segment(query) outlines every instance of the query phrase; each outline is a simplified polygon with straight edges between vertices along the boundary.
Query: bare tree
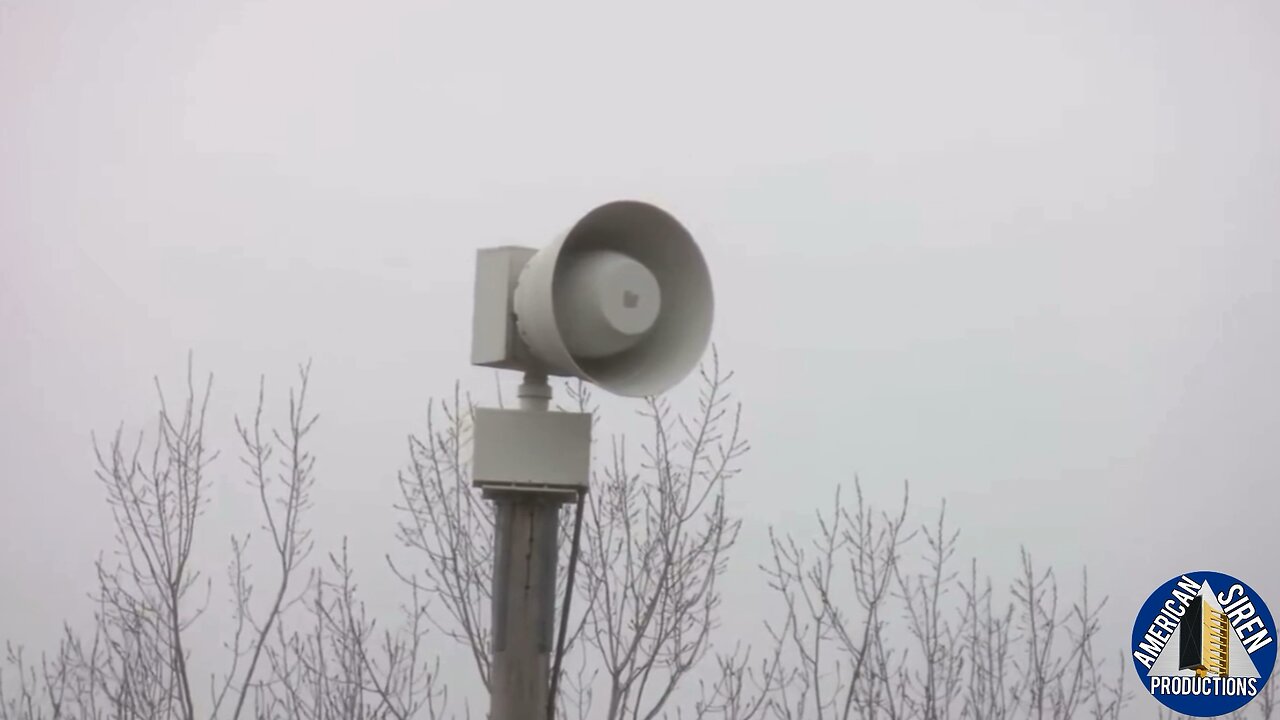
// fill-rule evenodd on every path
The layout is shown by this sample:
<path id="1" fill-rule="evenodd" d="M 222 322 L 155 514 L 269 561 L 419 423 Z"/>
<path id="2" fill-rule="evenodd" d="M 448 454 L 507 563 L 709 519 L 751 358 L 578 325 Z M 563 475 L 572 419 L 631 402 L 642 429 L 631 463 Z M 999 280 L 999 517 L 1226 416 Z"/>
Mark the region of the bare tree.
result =
<path id="1" fill-rule="evenodd" d="M 1090 599 L 1087 576 L 1082 577 L 1078 594 L 1068 603 L 1061 600 L 1054 572 L 1037 569 L 1024 549 L 1020 574 L 1008 589 L 1008 600 L 999 603 L 990 578 L 981 578 L 974 560 L 963 575 L 954 566 L 958 533 L 947 526 L 945 504 L 934 521 L 916 529 L 908 528 L 909 494 L 891 511 L 878 511 L 865 500 L 860 483 L 855 483 L 855 500 L 849 508 L 838 489 L 831 513 L 817 515 L 817 536 L 807 543 L 771 532 L 772 560 L 762 567 L 783 609 L 781 621 L 765 623 L 774 646 L 761 662 L 749 666 L 746 653 L 720 657 L 720 680 L 710 684 L 694 713 L 696 717 L 755 718 L 868 718 L 941 720 L 947 718 L 1084 718 L 1116 720 L 1126 702 L 1123 657 L 1112 682 L 1103 678 L 1104 663 L 1094 650 L 1101 605 Z M 911 570 L 913 556 L 920 561 L 920 570 Z"/>
<path id="2" fill-rule="evenodd" d="M 727 511 L 726 496 L 749 446 L 740 433 L 741 408 L 729 392 L 732 377 L 714 355 L 701 373 L 697 407 L 679 413 L 665 397 L 644 401 L 645 441 L 597 435 L 594 477 L 585 504 L 574 611 L 569 617 L 559 716 L 613 720 L 650 718 L 951 720 L 1027 718 L 1117 720 L 1129 701 L 1125 655 L 1114 665 L 1097 649 L 1102 601 L 1091 596 L 1087 573 L 1063 593 L 1054 570 L 1038 566 L 1024 548 L 1016 577 L 1005 586 L 981 572 L 977 560 L 957 561 L 960 534 L 948 524 L 946 505 L 925 524 L 913 519 L 908 488 L 889 510 L 872 506 L 855 480 L 851 497 L 839 488 L 829 509 L 817 513 L 811 538 L 769 530 L 771 555 L 759 568 L 778 608 L 761 627 L 767 642 L 715 650 L 723 579 L 742 522 Z M 235 421 L 242 472 L 256 501 L 264 544 L 245 533 L 232 536 L 227 571 L 231 628 L 223 649 L 190 647 L 191 628 L 207 614 L 216 585 L 194 565 L 197 526 L 213 493 L 206 471 L 217 455 L 205 440 L 206 415 L 212 379 L 198 387 L 189 366 L 184 401 L 172 405 L 161 391 L 153 443 L 116 431 L 109 443 L 96 443 L 98 470 L 116 524 L 116 553 L 97 562 L 93 622 L 86 633 L 67 625 L 55 652 L 34 659 L 10 644 L 0 662 L 0 720 L 50 718 L 216 718 L 389 719 L 467 717 L 482 698 L 450 697 L 430 640 L 443 641 L 470 660 L 461 667 L 488 686 L 494 510 L 471 485 L 468 468 L 473 404 L 461 391 L 428 407 L 426 435 L 408 439 L 409 461 L 399 477 L 399 551 L 386 562 L 407 591 L 398 625 L 368 616 L 344 542 L 314 564 L 314 544 L 306 520 L 316 479 L 308 439 L 318 417 L 306 411 L 310 371 L 303 365 L 279 430 L 264 422 L 265 382 L 249 419 Z M 563 398 L 573 410 L 597 413 L 588 385 L 568 382 Z M 1241 716 L 1272 717 L 1277 699 L 1270 683 Z M 205 664 L 225 658 L 225 670 L 198 683 L 190 668 L 197 653 Z M 571 513 L 562 513 L 561 552 L 570 553 Z M 266 572 L 255 571 L 250 560 L 266 557 Z M 698 700 L 688 703 L 680 688 L 698 690 Z"/>
<path id="3" fill-rule="evenodd" d="M 423 439 L 409 436 L 409 468 L 398 475 L 403 503 L 396 506 L 401 515 L 397 536 L 405 547 L 417 552 L 422 576 L 403 570 L 387 556 L 392 569 L 414 593 L 423 593 L 438 603 L 438 608 L 426 614 L 429 620 L 443 635 L 465 646 L 486 689 L 489 681 L 489 606 L 492 582 L 494 509 L 471 488 L 467 464 L 473 405 L 456 384 L 452 401 L 428 404 L 427 433 Z"/>
<path id="4" fill-rule="evenodd" d="M 317 572 L 305 630 L 277 633 L 277 642 L 267 650 L 271 669 L 270 680 L 262 683 L 257 696 L 258 717 L 383 719 L 442 718 L 447 708 L 447 694 L 437 682 L 438 662 L 426 663 L 424 611 L 417 594 L 412 594 L 410 604 L 403 608 L 406 622 L 400 628 L 378 631 L 376 621 L 369 618 L 358 595 L 345 540 L 340 554 L 329 556 L 327 568 Z"/>
<path id="5" fill-rule="evenodd" d="M 57 651 L 33 664 L 18 647 L 7 646 L 8 675 L 0 674 L 0 718 L 121 718 L 193 720 L 199 717 L 408 718 L 425 709 L 432 718 L 442 698 L 426 660 L 419 604 L 407 610 L 407 628 L 383 634 L 375 647 L 374 623 L 363 615 L 345 552 L 330 559 L 334 578 L 303 568 L 314 546 L 304 520 L 314 482 L 314 458 L 305 445 L 317 418 L 305 410 L 310 367 L 300 367 L 298 385 L 289 395 L 287 422 L 282 430 L 264 428 L 265 384 L 260 384 L 257 407 L 250 422 L 235 421 L 250 486 L 256 495 L 275 571 L 266 605 L 255 608 L 248 534 L 232 537 L 228 573 L 234 629 L 225 649 L 230 657 L 227 671 L 200 684 L 192 673 L 191 627 L 208 611 L 214 583 L 192 564 L 198 526 L 212 491 L 206 470 L 217 454 L 208 449 L 205 430 L 212 376 L 199 388 L 189 361 L 185 399 L 175 408 L 157 384 L 159 407 L 154 440 L 148 448 L 142 433 L 130 441 L 119 428 L 107 444 L 96 443 L 98 470 L 115 522 L 116 552 L 96 564 L 95 612 L 90 633 L 83 635 L 67 625 Z M 303 630 L 286 630 L 293 608 L 300 608 Z M 326 672 L 336 657 L 339 672 Z"/>

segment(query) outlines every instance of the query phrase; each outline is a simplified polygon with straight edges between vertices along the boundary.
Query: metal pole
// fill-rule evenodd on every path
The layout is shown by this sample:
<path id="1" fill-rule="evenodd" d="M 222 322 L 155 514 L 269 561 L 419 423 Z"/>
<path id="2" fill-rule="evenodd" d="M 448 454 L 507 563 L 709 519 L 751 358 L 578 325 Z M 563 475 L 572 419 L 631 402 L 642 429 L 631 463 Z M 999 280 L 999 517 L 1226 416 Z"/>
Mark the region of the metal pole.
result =
<path id="1" fill-rule="evenodd" d="M 491 495 L 496 505 L 495 548 L 492 601 L 493 640 L 490 685 L 490 720 L 546 720 L 555 602 L 560 498 L 539 493 L 506 492 Z M 521 409 L 543 411 L 548 409 L 551 392 L 545 376 L 527 374 L 519 389 Z"/>

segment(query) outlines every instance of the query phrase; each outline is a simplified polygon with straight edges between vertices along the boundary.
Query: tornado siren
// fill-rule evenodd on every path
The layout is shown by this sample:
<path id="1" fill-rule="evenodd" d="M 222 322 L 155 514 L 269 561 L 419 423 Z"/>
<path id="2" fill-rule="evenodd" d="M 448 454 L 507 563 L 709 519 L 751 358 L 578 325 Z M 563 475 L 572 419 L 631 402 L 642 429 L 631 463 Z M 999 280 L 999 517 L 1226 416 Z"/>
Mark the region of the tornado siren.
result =
<path id="1" fill-rule="evenodd" d="M 565 234 L 539 251 L 520 247 L 489 248 L 478 253 L 472 355 L 472 364 L 558 376 L 579 377 L 617 395 L 636 397 L 658 394 L 677 384 L 697 365 L 709 341 L 714 305 L 710 277 L 705 260 L 689 232 L 671 215 L 652 205 L 634 201 L 616 201 L 590 211 Z"/>
<path id="2" fill-rule="evenodd" d="M 481 366 L 523 371 L 526 375 L 578 377 L 619 396 L 640 397 L 662 393 L 682 381 L 698 363 L 708 344 L 713 316 L 713 293 L 706 262 L 689 232 L 670 213 L 638 201 L 617 201 L 597 207 L 574 224 L 569 231 L 542 249 L 509 246 L 479 250 L 477 257 L 471 363 Z M 588 482 L 591 422 L 587 414 L 480 408 L 476 411 L 473 438 L 473 483 L 488 492 L 557 494 L 585 490 Z"/>

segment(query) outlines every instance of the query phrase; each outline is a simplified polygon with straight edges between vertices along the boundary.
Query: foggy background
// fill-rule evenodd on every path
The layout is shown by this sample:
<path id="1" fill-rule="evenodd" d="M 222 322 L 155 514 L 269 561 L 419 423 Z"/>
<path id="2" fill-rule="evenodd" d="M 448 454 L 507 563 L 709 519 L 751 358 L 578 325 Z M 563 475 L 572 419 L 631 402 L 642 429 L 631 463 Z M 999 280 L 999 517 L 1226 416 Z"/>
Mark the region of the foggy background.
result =
<path id="1" fill-rule="evenodd" d="M 94 474 L 91 432 L 152 430 L 155 374 L 176 395 L 192 350 L 197 374 L 216 373 L 209 431 L 223 454 L 209 472 L 219 489 L 197 552 L 218 584 L 232 533 L 257 527 L 239 468 L 231 418 L 252 412 L 259 374 L 267 375 L 268 412 L 278 419 L 297 364 L 312 358 L 318 484 L 312 518 L 321 551 L 350 536 L 365 597 L 392 607 L 403 595 L 381 558 L 393 545 L 395 473 L 407 463 L 406 434 L 425 430 L 426 402 L 462 386 L 490 403 L 495 375 L 468 365 L 473 260 L 479 246 L 544 244 L 597 204 L 622 197 L 653 201 L 683 220 L 704 248 L 718 295 L 714 339 L 735 380 L 753 450 L 728 496 L 745 527 L 726 584 L 725 633 L 757 634 L 768 601 L 761 572 L 767 525 L 807 533 L 814 512 L 857 473 L 873 501 L 892 503 L 906 478 L 924 514 L 946 499 L 963 554 L 1007 580 L 1023 544 L 1070 587 L 1086 565 L 1093 593 L 1110 595 L 1099 650 L 1124 651 L 1137 608 L 1156 585 L 1181 572 L 1208 568 L 1240 576 L 1274 605 L 1280 601 L 1275 515 L 1280 498 L 1280 242 L 1280 5 L 1266 2 L 1135 2 L 545 3 L 227 1 L 196 3 L 0 0 L 0 636 L 49 649 L 64 619 L 87 621 L 94 558 L 111 544 L 110 516 Z M 605 422 L 612 433 L 636 427 L 633 402 L 605 401 Z M 1155 712 L 1131 674 L 1131 717 Z"/>

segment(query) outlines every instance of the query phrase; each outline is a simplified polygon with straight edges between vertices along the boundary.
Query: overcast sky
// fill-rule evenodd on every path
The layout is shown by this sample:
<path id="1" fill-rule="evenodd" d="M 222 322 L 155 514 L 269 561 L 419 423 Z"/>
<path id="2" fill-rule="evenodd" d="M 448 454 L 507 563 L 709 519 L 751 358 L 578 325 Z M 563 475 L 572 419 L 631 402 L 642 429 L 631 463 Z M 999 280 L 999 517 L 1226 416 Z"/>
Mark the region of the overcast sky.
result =
<path id="1" fill-rule="evenodd" d="M 216 373 L 211 422 L 227 441 L 233 413 L 250 410 L 259 373 L 279 401 L 298 362 L 313 359 L 322 542 L 350 534 L 372 577 L 391 538 L 395 471 L 406 462 L 404 435 L 423 430 L 427 399 L 447 393 L 456 379 L 490 398 L 493 375 L 467 366 L 474 250 L 497 244 L 542 245 L 598 203 L 624 197 L 653 201 L 680 217 L 703 245 L 718 293 L 715 341 L 736 379 L 754 449 L 730 496 L 747 521 L 725 613 L 742 626 L 755 623 L 763 585 L 754 569 L 768 523 L 804 531 L 812 510 L 857 473 L 876 500 L 892 500 L 906 478 L 924 510 L 947 498 L 964 545 L 1001 576 L 1015 564 L 1020 543 L 1071 577 L 1087 564 L 1096 592 L 1110 594 L 1103 647 L 1123 650 L 1136 610 L 1154 587 L 1185 570 L 1212 569 L 1237 575 L 1279 605 L 1280 405 L 1280 6 L 1272 2 L 1093 1 L 515 3 L 276 0 L 200 2 L 0 0 L 0 616 L 0 635 L 45 646 L 64 617 L 84 617 L 93 559 L 110 539 L 110 517 L 94 478 L 90 434 L 143 426 L 154 407 L 153 374 L 175 389 L 193 350 L 198 371 Z M 215 543 L 244 521 L 231 502 L 211 510 Z M 234 480 L 233 446 L 212 472 Z"/>

